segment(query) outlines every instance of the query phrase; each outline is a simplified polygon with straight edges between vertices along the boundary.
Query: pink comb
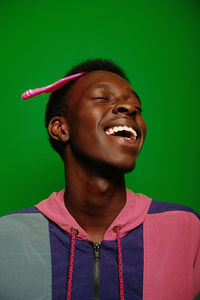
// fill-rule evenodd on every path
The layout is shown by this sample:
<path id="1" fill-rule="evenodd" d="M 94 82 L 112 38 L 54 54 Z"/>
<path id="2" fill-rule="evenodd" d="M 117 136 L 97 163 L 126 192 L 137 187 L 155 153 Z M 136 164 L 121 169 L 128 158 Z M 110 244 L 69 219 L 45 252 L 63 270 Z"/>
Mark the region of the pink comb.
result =
<path id="1" fill-rule="evenodd" d="M 50 93 L 55 91 L 63 86 L 70 81 L 78 77 L 79 77 L 85 73 L 86 72 L 82 72 L 80 73 L 74 74 L 70 76 L 66 77 L 63 78 L 57 81 L 56 82 L 45 87 L 33 89 L 34 90 L 30 89 L 21 95 L 22 99 L 25 100 L 33 97 L 40 94 L 45 93 Z"/>

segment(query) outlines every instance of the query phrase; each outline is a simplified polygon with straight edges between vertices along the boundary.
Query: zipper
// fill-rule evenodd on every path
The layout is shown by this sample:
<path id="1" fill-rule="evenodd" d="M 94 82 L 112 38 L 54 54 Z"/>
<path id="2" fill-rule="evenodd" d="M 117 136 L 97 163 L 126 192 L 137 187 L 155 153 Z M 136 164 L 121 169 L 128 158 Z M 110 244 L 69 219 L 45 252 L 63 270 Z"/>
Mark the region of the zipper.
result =
<path id="1" fill-rule="evenodd" d="M 100 256 L 101 242 L 97 243 L 92 243 L 93 250 L 94 256 L 94 300 L 99 300 L 100 281 Z"/>

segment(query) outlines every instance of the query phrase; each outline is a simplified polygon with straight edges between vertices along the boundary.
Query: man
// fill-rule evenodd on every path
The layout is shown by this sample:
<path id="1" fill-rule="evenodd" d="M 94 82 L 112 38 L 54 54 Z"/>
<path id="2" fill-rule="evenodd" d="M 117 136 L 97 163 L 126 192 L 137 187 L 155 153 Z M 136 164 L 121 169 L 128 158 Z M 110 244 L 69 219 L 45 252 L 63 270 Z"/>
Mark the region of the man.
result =
<path id="1" fill-rule="evenodd" d="M 124 174 L 134 169 L 137 157 L 143 145 L 146 133 L 146 126 L 141 113 L 141 102 L 137 94 L 128 81 L 122 70 L 109 61 L 97 59 L 85 62 L 72 69 L 66 76 L 78 74 L 76 78 L 55 90 L 50 97 L 46 113 L 46 124 L 52 146 L 61 155 L 65 168 L 66 189 L 58 193 L 54 193 L 35 207 L 12 213 L 1 218 L 1 242 L 0 299 L 105 299 L 182 300 L 194 299 L 200 291 L 200 228 L 199 215 L 190 208 L 180 205 L 154 201 L 144 195 L 131 192 L 125 188 Z"/>

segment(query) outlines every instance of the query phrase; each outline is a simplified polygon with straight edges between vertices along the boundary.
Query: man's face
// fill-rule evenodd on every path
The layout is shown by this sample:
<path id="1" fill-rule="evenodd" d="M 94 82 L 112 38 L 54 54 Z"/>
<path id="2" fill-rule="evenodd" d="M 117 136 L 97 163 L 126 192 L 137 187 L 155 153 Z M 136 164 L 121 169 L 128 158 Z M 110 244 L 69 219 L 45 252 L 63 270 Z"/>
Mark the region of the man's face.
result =
<path id="1" fill-rule="evenodd" d="M 135 166 L 136 162 L 136 158 L 140 151 L 144 141 L 146 133 L 146 126 L 141 113 L 141 104 L 136 94 L 127 81 L 118 75 L 107 71 L 95 71 L 89 73 L 78 79 L 71 89 L 68 106 L 69 106 L 69 112 L 67 116 L 67 121 L 69 125 L 69 139 L 67 147 L 71 149 L 67 153 L 71 153 L 79 159 L 85 159 L 98 167 L 103 166 L 111 167 L 123 173 L 131 171 Z"/>

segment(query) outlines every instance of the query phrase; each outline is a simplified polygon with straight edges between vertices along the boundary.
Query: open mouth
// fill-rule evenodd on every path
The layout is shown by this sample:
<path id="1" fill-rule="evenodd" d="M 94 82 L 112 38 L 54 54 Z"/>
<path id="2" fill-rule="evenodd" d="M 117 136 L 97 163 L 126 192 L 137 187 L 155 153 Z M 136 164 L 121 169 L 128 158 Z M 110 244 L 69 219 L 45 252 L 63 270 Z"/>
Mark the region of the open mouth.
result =
<path id="1" fill-rule="evenodd" d="M 105 132 L 107 135 L 118 136 L 123 137 L 130 140 L 136 140 L 138 136 L 137 132 L 131 127 L 125 126 L 115 126 L 113 127 L 107 128 L 105 131 Z"/>

